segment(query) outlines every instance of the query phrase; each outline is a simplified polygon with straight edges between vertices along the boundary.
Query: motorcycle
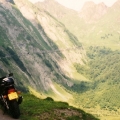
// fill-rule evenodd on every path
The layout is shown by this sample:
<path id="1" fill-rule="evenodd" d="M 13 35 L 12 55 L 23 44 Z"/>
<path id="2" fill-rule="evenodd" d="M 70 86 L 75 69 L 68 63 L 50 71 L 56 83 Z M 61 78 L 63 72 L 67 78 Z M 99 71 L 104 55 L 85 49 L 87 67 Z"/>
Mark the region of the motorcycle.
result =
<path id="1" fill-rule="evenodd" d="M 4 112 L 4 113 L 8 111 L 13 118 L 18 119 L 20 116 L 20 111 L 19 104 L 23 103 L 22 102 L 23 97 L 20 95 L 20 91 L 16 90 L 13 77 L 13 73 L 10 73 L 7 78 L 6 76 L 1 78 L 0 79 L 0 101 L 2 108 L 3 106 Z"/>

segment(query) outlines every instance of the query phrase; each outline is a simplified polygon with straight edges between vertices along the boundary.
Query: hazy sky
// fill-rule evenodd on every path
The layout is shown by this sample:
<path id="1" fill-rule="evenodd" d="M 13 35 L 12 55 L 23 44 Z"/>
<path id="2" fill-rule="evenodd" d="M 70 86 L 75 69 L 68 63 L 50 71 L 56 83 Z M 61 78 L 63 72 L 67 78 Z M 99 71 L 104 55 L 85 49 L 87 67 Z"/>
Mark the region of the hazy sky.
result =
<path id="1" fill-rule="evenodd" d="M 92 1 L 96 3 L 104 2 L 107 6 L 111 6 L 118 0 L 55 0 L 57 1 L 61 4 L 69 8 L 76 10 L 80 10 L 85 2 L 88 1 Z M 31 1 L 34 3 L 38 1 L 45 1 L 43 0 L 28 0 Z"/>

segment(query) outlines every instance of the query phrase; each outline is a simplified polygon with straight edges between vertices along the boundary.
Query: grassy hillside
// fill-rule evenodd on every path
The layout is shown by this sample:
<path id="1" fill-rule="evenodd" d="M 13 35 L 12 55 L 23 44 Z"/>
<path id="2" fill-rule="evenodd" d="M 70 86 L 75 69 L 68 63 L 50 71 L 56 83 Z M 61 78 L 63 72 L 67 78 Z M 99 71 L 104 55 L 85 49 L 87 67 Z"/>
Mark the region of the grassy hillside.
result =
<path id="1" fill-rule="evenodd" d="M 62 120 L 81 120 L 79 119 L 86 120 L 99 120 L 93 116 L 92 115 L 85 112 L 79 109 L 77 109 L 73 107 L 68 105 L 67 103 L 63 102 L 56 102 L 51 98 L 49 97 L 45 99 L 41 99 L 37 98 L 32 95 L 28 94 L 23 94 L 24 100 L 24 101 L 21 105 L 20 110 L 21 108 L 21 115 L 20 119 L 23 120 L 40 120 L 38 119 L 43 120 L 47 120 L 45 119 L 53 120 L 57 119 Z"/>
<path id="2" fill-rule="evenodd" d="M 120 51 L 116 50 L 117 51 L 113 51 L 104 47 L 90 47 L 87 53 L 88 58 L 88 62 L 84 64 L 86 65 L 75 64 L 76 68 L 78 71 L 80 73 L 91 81 L 92 82 L 82 82 L 71 87 L 72 90 L 77 92 L 79 94 L 75 94 L 76 99 L 75 102 L 77 105 L 86 109 L 88 109 L 94 113 L 92 114 L 96 114 L 99 116 L 111 116 L 111 119 L 115 114 L 119 119 L 120 98 L 120 94 L 119 96 L 120 88 L 119 90 L 120 82 L 119 84 L 120 78 L 119 72 L 120 64 L 119 60 L 120 58 Z M 108 112 L 102 113 L 104 111 L 110 111 L 107 113 Z M 99 111 L 98 113 L 94 111 Z M 113 118 L 115 119 L 117 120 L 117 118 Z"/>

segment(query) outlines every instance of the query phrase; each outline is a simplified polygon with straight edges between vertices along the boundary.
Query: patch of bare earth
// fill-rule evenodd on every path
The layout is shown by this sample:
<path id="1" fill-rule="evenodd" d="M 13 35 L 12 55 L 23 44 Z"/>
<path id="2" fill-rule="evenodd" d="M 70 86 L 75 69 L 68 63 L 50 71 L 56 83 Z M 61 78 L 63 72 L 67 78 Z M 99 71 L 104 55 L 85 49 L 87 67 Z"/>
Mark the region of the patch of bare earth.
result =
<path id="1" fill-rule="evenodd" d="M 44 113 L 37 117 L 41 120 L 47 120 L 51 118 L 53 120 L 66 120 L 66 118 L 74 116 L 77 116 L 82 120 L 82 115 L 79 111 L 70 109 L 55 109 L 52 111 Z"/>

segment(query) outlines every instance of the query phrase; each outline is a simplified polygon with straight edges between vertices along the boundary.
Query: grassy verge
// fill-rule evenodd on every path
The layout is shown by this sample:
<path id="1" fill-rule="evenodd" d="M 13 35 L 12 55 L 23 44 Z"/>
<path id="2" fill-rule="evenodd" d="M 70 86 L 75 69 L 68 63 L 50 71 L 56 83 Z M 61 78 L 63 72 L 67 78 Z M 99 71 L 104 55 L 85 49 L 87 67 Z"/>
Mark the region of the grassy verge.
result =
<path id="1" fill-rule="evenodd" d="M 21 111 L 21 115 L 20 119 L 23 120 L 99 120 L 90 114 L 86 113 L 83 111 L 79 109 L 77 109 L 73 107 L 68 105 L 68 103 L 64 102 L 55 102 L 52 98 L 40 99 L 35 97 L 35 96 L 28 94 L 23 94 L 24 99 L 23 103 L 20 106 Z"/>

